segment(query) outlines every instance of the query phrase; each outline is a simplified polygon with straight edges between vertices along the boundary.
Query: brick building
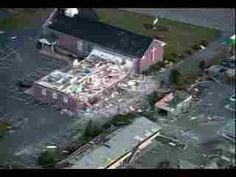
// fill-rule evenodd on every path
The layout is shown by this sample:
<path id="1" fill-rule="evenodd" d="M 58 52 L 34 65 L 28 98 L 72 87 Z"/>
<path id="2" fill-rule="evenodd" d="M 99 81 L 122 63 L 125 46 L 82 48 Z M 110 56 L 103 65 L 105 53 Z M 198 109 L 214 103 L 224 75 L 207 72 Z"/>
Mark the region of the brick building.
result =
<path id="1" fill-rule="evenodd" d="M 134 72 L 139 73 L 147 69 L 152 65 L 159 61 L 163 60 L 164 49 L 165 43 L 159 40 L 144 36 L 98 21 L 98 18 L 93 10 L 87 10 L 81 9 L 78 14 L 72 17 L 66 15 L 64 10 L 59 10 L 55 9 L 52 13 L 46 22 L 43 27 L 43 32 L 47 39 L 51 35 L 57 36 L 57 39 L 51 43 L 60 48 L 65 49 L 73 53 L 82 58 L 87 56 L 95 48 L 99 48 L 104 50 L 108 53 L 124 56 L 125 59 L 132 64 Z"/>

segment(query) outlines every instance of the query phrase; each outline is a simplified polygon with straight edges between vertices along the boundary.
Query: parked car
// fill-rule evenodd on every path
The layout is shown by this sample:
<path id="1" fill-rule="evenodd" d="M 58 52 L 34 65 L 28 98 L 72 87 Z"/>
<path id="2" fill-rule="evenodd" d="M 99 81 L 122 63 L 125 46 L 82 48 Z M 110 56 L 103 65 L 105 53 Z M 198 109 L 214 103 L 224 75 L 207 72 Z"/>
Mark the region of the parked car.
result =
<path id="1" fill-rule="evenodd" d="M 236 94 L 234 94 L 230 96 L 230 100 L 231 102 L 235 102 L 236 100 Z"/>
<path id="2" fill-rule="evenodd" d="M 222 64 L 222 66 L 233 69 L 234 67 L 235 69 L 236 62 L 231 60 L 224 60 Z"/>
<path id="3" fill-rule="evenodd" d="M 28 88 L 32 87 L 33 83 L 32 81 L 26 80 L 18 80 L 16 84 L 18 87 L 24 88 Z"/>

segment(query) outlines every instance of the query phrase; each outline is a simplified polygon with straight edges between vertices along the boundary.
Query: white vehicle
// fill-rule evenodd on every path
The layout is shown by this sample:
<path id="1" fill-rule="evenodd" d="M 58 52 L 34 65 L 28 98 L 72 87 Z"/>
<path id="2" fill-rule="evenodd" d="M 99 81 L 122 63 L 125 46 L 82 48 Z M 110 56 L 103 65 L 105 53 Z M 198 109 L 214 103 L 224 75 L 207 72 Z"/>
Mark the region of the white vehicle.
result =
<path id="1" fill-rule="evenodd" d="M 236 94 L 234 94 L 230 96 L 230 101 L 235 102 L 236 100 Z"/>

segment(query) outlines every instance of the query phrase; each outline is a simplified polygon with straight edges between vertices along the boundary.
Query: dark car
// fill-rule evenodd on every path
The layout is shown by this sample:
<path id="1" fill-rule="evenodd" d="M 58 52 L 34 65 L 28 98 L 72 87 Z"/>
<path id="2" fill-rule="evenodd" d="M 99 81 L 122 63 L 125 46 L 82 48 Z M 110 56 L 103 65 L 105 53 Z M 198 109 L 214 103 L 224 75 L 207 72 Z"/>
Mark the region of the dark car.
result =
<path id="1" fill-rule="evenodd" d="M 23 88 L 28 88 L 32 87 L 33 83 L 32 81 L 26 80 L 18 80 L 16 83 L 17 86 Z"/>

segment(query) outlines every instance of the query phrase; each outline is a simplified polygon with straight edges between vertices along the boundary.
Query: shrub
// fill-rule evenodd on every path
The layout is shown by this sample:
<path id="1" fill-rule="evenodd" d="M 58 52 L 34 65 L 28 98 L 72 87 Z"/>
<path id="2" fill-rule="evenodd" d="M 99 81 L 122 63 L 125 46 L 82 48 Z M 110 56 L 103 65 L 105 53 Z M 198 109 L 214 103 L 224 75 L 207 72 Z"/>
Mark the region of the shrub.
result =
<path id="1" fill-rule="evenodd" d="M 45 151 L 44 151 L 39 155 L 38 160 L 38 164 L 45 168 L 55 167 L 56 164 L 59 160 L 59 152 L 56 150 L 47 150 Z"/>
<path id="2" fill-rule="evenodd" d="M 82 140 L 88 141 L 94 138 L 98 135 L 102 133 L 103 131 L 104 130 L 100 127 L 96 125 L 92 122 L 92 121 L 91 119 L 87 124 L 87 125 L 84 132 L 82 136 Z"/>
<path id="3" fill-rule="evenodd" d="M 192 51 L 191 50 L 187 50 L 185 53 L 188 55 L 191 55 L 192 53 Z"/>
<path id="4" fill-rule="evenodd" d="M 116 126 L 127 125 L 131 123 L 132 121 L 136 116 L 134 113 L 129 113 L 127 114 L 126 114 L 122 115 L 124 114 L 119 114 L 113 117 L 113 118 L 110 122 L 110 124 L 112 124 Z"/>
<path id="5" fill-rule="evenodd" d="M 174 63 L 176 60 L 176 58 L 175 58 L 171 56 L 171 57 L 168 58 L 167 61 L 172 62 Z M 177 56 L 177 58 L 178 58 L 178 57 Z"/>
<path id="6" fill-rule="evenodd" d="M 144 28 L 148 29 L 152 29 L 153 25 L 152 27 L 152 24 L 144 24 L 144 26 L 143 24 Z"/>
<path id="7" fill-rule="evenodd" d="M 200 45 L 207 46 L 208 46 L 209 42 L 206 40 L 201 40 Z"/>
<path id="8" fill-rule="evenodd" d="M 165 160 L 161 162 L 160 162 L 157 167 L 159 169 L 163 169 L 170 168 L 171 167 L 171 163 L 169 161 Z"/>
<path id="9" fill-rule="evenodd" d="M 165 67 L 165 65 L 164 61 L 160 61 L 156 64 L 161 68 L 162 67 Z"/>
<path id="10" fill-rule="evenodd" d="M 205 70 L 206 64 L 204 60 L 201 60 L 198 65 L 199 69 L 203 72 Z"/>
<path id="11" fill-rule="evenodd" d="M 195 50 L 200 50 L 202 48 L 198 45 L 200 44 L 194 44 L 192 48 Z"/>
<path id="12" fill-rule="evenodd" d="M 11 129 L 11 124 L 6 122 L 0 122 L 0 138 L 2 136 Z"/>
<path id="13" fill-rule="evenodd" d="M 184 54 L 179 54 L 178 57 L 178 59 L 183 59 L 187 56 Z"/>
<path id="14" fill-rule="evenodd" d="M 159 97 L 158 98 L 158 93 L 156 91 L 151 94 L 147 96 L 147 99 L 150 105 L 154 105 L 158 99 Z"/>
<path id="15" fill-rule="evenodd" d="M 174 69 L 172 69 L 170 75 L 170 79 L 169 77 L 170 82 L 174 84 L 178 84 L 180 79 L 181 74 L 180 73 L 178 70 Z"/>
<path id="16" fill-rule="evenodd" d="M 179 56 L 175 53 L 171 53 L 171 57 L 176 58 Z"/>

